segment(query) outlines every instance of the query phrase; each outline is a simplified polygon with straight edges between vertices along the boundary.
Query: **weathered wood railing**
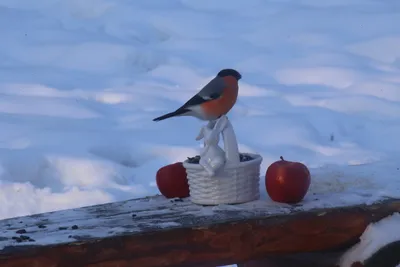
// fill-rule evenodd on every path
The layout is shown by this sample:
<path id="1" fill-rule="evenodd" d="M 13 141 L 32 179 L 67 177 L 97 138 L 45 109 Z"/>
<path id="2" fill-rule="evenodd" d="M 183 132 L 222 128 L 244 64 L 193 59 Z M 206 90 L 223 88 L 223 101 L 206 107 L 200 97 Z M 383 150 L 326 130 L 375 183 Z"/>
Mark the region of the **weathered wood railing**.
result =
<path id="1" fill-rule="evenodd" d="M 291 253 L 334 250 L 343 248 L 355 243 L 368 224 L 400 210 L 400 200 L 389 199 L 369 205 L 350 206 L 327 209 L 314 209 L 306 211 L 300 206 L 286 208 L 261 201 L 231 206 L 206 207 L 194 205 L 188 200 L 167 200 L 160 196 L 60 211 L 10 219 L 0 221 L 0 267 L 112 267 L 207 266 L 218 266 Z"/>

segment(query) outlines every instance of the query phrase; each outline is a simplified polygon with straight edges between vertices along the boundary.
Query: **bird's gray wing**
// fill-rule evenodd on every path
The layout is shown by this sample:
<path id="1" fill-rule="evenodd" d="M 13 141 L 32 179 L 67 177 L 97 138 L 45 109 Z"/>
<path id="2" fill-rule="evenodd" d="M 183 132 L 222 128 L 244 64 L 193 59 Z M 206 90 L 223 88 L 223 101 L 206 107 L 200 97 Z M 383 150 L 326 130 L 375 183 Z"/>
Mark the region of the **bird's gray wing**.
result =
<path id="1" fill-rule="evenodd" d="M 194 96 L 185 103 L 181 108 L 186 108 L 190 106 L 200 105 L 201 104 L 208 101 L 219 98 L 221 96 L 226 85 L 225 81 L 220 77 L 215 77 L 207 84 Z"/>

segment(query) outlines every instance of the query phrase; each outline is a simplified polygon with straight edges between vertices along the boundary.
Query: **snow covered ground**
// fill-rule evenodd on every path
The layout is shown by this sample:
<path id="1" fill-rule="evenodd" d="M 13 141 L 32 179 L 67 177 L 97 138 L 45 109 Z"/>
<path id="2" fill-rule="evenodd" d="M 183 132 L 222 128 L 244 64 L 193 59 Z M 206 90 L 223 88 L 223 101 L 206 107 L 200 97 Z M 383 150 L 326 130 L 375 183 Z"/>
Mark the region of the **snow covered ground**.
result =
<path id="1" fill-rule="evenodd" d="M 269 164 L 283 156 L 287 159 L 304 162 L 317 173 L 329 169 L 333 176 L 319 175 L 314 176 L 312 190 L 317 193 L 343 192 L 350 203 L 359 192 L 377 191 L 386 196 L 400 196 L 400 182 L 396 180 L 400 155 L 400 26 L 400 0 L 218 0 L 95 0 L 0 0 L 0 219 L 16 216 L 120 200 L 156 194 L 155 173 L 161 166 L 196 155 L 200 144 L 194 140 L 203 122 L 190 118 L 177 118 L 155 123 L 152 119 L 179 106 L 193 94 L 222 68 L 237 68 L 243 75 L 240 86 L 240 99 L 229 115 L 243 151 L 260 153 L 263 157 L 262 176 Z M 361 174 L 347 165 L 365 165 L 373 162 Z"/>

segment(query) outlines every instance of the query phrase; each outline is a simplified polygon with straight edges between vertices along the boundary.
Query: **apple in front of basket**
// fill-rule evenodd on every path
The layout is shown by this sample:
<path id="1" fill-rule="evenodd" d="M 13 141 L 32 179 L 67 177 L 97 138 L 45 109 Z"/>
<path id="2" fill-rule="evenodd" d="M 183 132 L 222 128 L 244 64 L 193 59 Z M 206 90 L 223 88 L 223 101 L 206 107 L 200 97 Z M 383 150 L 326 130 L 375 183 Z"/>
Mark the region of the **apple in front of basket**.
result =
<path id="1" fill-rule="evenodd" d="M 181 162 L 178 162 L 164 166 L 157 171 L 156 176 L 156 183 L 159 190 L 161 194 L 168 198 L 184 198 L 189 197 L 190 193 L 186 171 Z"/>
<path id="2" fill-rule="evenodd" d="M 310 173 L 307 167 L 303 163 L 285 160 L 282 156 L 279 160 L 271 164 L 266 171 L 265 180 L 266 189 L 268 194 L 273 201 L 278 202 L 292 204 L 302 201 L 306 194 L 309 188 L 311 182 Z"/>

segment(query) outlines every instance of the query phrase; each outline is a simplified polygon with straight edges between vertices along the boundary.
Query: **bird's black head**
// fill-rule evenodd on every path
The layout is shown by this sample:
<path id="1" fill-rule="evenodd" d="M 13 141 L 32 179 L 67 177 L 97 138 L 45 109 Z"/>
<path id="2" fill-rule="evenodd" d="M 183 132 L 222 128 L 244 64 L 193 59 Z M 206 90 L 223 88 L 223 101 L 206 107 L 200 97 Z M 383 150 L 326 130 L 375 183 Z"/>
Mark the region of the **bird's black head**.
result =
<path id="1" fill-rule="evenodd" d="M 242 78 L 241 74 L 237 71 L 233 69 L 224 69 L 220 71 L 217 75 L 219 77 L 233 76 L 234 77 L 238 80 L 240 80 Z"/>

